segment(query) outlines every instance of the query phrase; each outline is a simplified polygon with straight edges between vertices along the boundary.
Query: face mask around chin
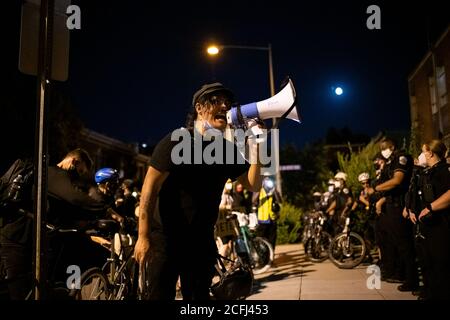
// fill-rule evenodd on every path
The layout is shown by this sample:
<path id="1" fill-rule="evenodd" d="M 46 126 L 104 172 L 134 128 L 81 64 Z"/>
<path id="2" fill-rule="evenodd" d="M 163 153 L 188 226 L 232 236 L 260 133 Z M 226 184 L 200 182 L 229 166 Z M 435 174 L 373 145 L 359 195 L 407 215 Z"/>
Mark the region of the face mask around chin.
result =
<path id="1" fill-rule="evenodd" d="M 427 163 L 425 155 L 426 154 L 422 152 L 419 156 L 418 159 L 418 165 L 423 167 L 427 167 Z"/>
<path id="2" fill-rule="evenodd" d="M 221 130 L 216 128 L 211 125 L 209 121 L 205 120 L 204 120 L 202 125 L 203 127 L 204 133 L 207 135 L 214 135 L 221 134 L 222 132 Z"/>
<path id="3" fill-rule="evenodd" d="M 382 150 L 381 153 L 384 158 L 387 159 L 390 157 L 393 151 L 392 150 L 388 148 L 389 149 Z"/>

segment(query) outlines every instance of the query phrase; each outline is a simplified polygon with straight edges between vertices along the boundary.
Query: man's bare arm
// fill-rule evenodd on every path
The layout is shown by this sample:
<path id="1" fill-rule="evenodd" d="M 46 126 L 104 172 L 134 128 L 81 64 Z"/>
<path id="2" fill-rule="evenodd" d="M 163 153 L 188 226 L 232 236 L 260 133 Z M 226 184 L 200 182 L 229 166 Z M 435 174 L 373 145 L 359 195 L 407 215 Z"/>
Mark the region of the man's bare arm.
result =
<path id="1" fill-rule="evenodd" d="M 137 262 L 141 264 L 145 261 L 149 253 L 150 247 L 149 239 L 150 233 L 150 216 L 156 208 L 156 201 L 160 190 L 163 183 L 169 174 L 168 172 L 161 172 L 150 166 L 147 172 L 142 189 L 139 210 L 139 224 L 138 239 L 135 246 L 134 256 Z"/>
<path id="2" fill-rule="evenodd" d="M 145 177 L 144 182 L 141 193 L 139 208 L 139 237 L 148 237 L 150 228 L 150 221 L 149 216 L 154 212 L 158 195 L 162 185 L 165 180 L 169 174 L 168 172 L 161 172 L 154 168 L 150 166 Z"/>
<path id="3" fill-rule="evenodd" d="M 261 166 L 258 164 L 252 164 L 247 172 L 246 172 L 237 178 L 238 182 L 242 184 L 246 189 L 253 192 L 257 192 L 260 190 L 262 182 L 261 170 Z"/>

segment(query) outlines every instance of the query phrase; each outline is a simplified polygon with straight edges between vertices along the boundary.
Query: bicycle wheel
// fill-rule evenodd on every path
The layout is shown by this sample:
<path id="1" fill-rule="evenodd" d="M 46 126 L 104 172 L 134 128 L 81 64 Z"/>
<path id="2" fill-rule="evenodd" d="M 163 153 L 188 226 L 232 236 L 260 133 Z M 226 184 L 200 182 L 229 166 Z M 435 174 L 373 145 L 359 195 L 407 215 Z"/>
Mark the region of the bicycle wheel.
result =
<path id="1" fill-rule="evenodd" d="M 272 245 L 265 239 L 261 237 L 256 237 L 251 239 L 250 252 L 251 258 L 253 262 L 253 274 L 259 274 L 264 272 L 268 270 L 273 262 L 274 256 L 274 251 Z"/>
<path id="2" fill-rule="evenodd" d="M 316 262 L 323 262 L 328 258 L 330 245 L 332 240 L 330 234 L 324 231 L 320 233 L 318 240 L 316 237 L 310 237 L 307 241 L 304 248 L 306 256 L 309 261 Z"/>
<path id="3" fill-rule="evenodd" d="M 126 262 L 121 260 L 116 262 L 117 264 L 114 276 L 114 279 L 112 279 L 110 270 L 111 266 L 111 262 L 109 260 L 102 269 L 104 274 L 109 279 L 110 287 L 109 292 L 110 292 L 108 300 L 137 300 L 137 287 L 138 267 L 134 259 L 135 258 L 130 257 Z"/>
<path id="4" fill-rule="evenodd" d="M 107 278 L 100 268 L 94 267 L 86 271 L 81 275 L 80 284 L 80 288 L 71 290 L 70 295 L 76 300 L 109 300 L 111 295 L 109 286 L 109 282 Z"/>
<path id="5" fill-rule="evenodd" d="M 359 265 L 363 260 L 366 255 L 367 249 L 365 242 L 362 237 L 358 234 L 351 231 L 349 235 L 342 233 L 336 236 L 332 241 L 330 246 L 329 255 L 330 260 L 338 267 L 344 269 L 348 269 L 353 268 Z"/>

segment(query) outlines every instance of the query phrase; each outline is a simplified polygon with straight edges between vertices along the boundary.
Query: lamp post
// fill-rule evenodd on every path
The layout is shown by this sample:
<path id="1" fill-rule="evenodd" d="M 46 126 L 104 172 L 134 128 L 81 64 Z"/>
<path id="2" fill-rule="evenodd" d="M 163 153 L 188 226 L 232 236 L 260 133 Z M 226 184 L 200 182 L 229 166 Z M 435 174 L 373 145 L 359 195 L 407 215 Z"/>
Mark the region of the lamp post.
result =
<path id="1" fill-rule="evenodd" d="M 219 45 L 221 46 L 212 45 L 207 48 L 207 53 L 212 56 L 219 54 L 221 50 L 226 49 L 237 49 L 248 50 L 265 51 L 268 53 L 269 73 L 270 96 L 274 96 L 275 94 L 274 75 L 273 71 L 272 50 L 270 42 L 267 47 L 253 46 L 226 45 Z M 276 186 L 278 193 L 282 194 L 281 182 L 279 152 L 279 134 L 278 130 L 272 130 L 272 140 L 274 156 L 276 175 Z M 272 122 L 274 126 L 276 122 L 276 118 L 272 118 Z"/>

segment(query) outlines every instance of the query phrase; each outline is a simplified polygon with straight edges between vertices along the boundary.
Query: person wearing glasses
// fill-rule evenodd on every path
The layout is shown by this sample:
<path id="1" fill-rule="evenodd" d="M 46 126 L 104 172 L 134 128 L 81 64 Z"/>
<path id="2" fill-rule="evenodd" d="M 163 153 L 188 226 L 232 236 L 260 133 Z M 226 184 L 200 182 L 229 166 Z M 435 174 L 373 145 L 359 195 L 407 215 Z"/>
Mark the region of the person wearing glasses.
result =
<path id="1" fill-rule="evenodd" d="M 220 83 L 204 84 L 193 96 L 191 112 L 187 116 L 186 127 L 175 130 L 162 139 L 154 150 L 142 189 L 139 211 L 139 227 L 138 238 L 135 248 L 135 258 L 141 265 L 147 262 L 149 273 L 149 299 L 154 300 L 175 300 L 177 279 L 180 277 L 183 300 L 210 300 L 209 290 L 215 270 L 214 266 L 217 260 L 217 248 L 214 236 L 214 227 L 219 214 L 217 208 L 220 202 L 223 187 L 228 179 L 236 180 L 249 190 L 258 191 L 261 185 L 260 162 L 248 164 L 235 144 L 225 139 L 223 134 L 227 126 L 227 113 L 235 101 L 234 94 Z M 257 145 L 253 144 L 250 149 L 253 157 L 257 152 Z"/>

